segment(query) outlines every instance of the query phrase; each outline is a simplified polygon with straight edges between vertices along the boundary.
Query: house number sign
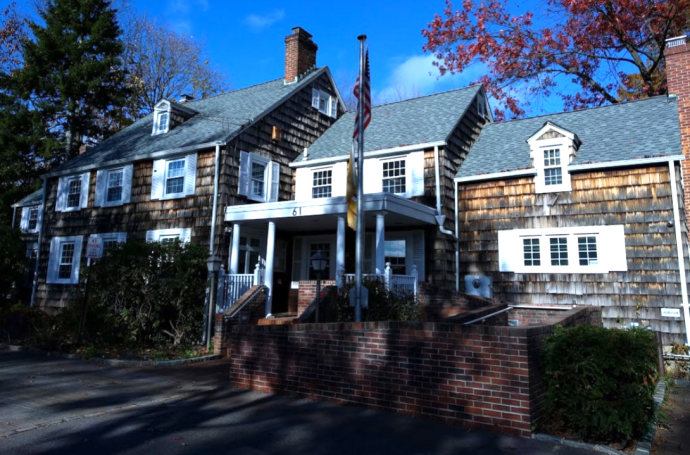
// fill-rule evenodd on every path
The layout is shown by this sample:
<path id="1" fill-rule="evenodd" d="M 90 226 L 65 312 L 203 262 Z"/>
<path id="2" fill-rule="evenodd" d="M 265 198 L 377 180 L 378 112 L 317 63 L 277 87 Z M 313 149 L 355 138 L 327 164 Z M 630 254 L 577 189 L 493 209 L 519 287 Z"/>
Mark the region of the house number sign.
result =
<path id="1" fill-rule="evenodd" d="M 299 207 L 294 209 L 293 210 L 292 215 L 295 216 L 300 216 L 301 214 L 301 207 Z"/>
<path id="2" fill-rule="evenodd" d="M 662 317 L 680 317 L 680 309 L 672 308 L 663 308 L 662 307 L 661 312 Z"/>

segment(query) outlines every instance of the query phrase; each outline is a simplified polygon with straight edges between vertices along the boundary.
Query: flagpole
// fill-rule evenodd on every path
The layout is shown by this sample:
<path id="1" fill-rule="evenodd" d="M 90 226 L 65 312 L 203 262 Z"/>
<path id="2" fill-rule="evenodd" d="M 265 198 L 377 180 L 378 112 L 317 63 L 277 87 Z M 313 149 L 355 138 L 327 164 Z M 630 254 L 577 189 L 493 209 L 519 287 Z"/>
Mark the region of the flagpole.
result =
<path id="1" fill-rule="evenodd" d="M 364 226 L 363 197 L 363 179 L 364 131 L 364 93 L 365 75 L 364 48 L 366 35 L 361 35 L 356 38 L 360 41 L 359 76 L 358 128 L 357 171 L 357 210 L 356 233 L 356 256 L 355 285 L 356 289 L 355 322 L 361 322 L 362 312 L 362 295 L 363 259 L 364 253 L 363 248 Z"/>

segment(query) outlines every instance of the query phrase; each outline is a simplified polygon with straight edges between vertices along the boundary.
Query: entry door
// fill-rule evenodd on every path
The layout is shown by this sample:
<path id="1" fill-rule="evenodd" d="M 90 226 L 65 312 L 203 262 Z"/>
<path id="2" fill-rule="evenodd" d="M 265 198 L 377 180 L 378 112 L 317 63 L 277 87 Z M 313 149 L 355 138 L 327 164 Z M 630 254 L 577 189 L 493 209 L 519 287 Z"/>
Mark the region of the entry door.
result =
<path id="1" fill-rule="evenodd" d="M 248 236 L 240 236 L 238 262 L 238 273 L 243 274 L 250 274 L 254 273 L 257 263 L 262 260 L 261 253 L 261 238 L 247 235 Z"/>

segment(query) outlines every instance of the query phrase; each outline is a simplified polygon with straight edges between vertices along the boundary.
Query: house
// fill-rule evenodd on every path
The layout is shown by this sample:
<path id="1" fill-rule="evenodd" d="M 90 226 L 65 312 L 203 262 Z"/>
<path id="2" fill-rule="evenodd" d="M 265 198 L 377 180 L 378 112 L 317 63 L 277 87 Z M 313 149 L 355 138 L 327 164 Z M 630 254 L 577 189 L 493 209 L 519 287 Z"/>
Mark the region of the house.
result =
<path id="1" fill-rule="evenodd" d="M 208 246 L 209 252 L 227 259 L 229 238 L 223 223 L 224 207 L 292 199 L 294 175 L 290 164 L 346 111 L 328 67 L 316 68 L 317 46 L 308 32 L 297 26 L 285 39 L 286 52 L 284 77 L 261 84 L 198 100 L 160 100 L 152 113 L 44 176 L 42 199 L 43 215 L 37 237 L 38 253 L 33 304 L 52 310 L 62 307 L 76 296 L 81 264 L 85 264 L 85 244 L 90 236 L 102 237 L 106 250 L 110 243 L 133 239 L 156 241 L 180 240 Z M 31 220 L 33 205 L 22 203 L 22 219 Z"/>
<path id="2" fill-rule="evenodd" d="M 21 300 L 26 301 L 30 300 L 33 287 L 34 273 L 38 251 L 38 234 L 41 228 L 43 215 L 42 196 L 42 191 L 38 190 L 12 205 L 13 213 L 12 227 L 18 227 L 22 235 L 22 239 L 26 245 L 26 254 L 28 261 L 23 282 L 19 287 Z"/>
<path id="3" fill-rule="evenodd" d="M 382 275 L 387 266 L 399 280 L 412 278 L 451 288 L 454 282 L 453 195 L 453 177 L 483 126 L 492 120 L 483 86 L 476 86 L 374 107 L 365 137 L 363 199 L 365 232 L 363 273 Z M 251 274 L 258 257 L 266 257 L 265 284 L 268 289 L 266 314 L 276 313 L 278 303 L 291 301 L 289 309 L 294 311 L 300 287 L 317 277 L 309 260 L 317 251 L 328 257 L 324 278 L 335 281 L 355 271 L 355 234 L 346 228 L 347 205 L 345 196 L 348 162 L 353 143 L 354 113 L 347 113 L 289 164 L 295 175 L 294 194 L 285 200 L 255 204 L 227 205 L 225 211 L 225 222 L 232 227 L 233 233 L 229 271 L 233 279 L 242 280 L 241 274 Z"/>
<path id="4" fill-rule="evenodd" d="M 688 262 L 688 239 L 681 170 L 688 139 L 681 140 L 683 125 L 679 123 L 679 102 L 675 96 L 661 96 L 627 103 L 490 124 L 485 126 L 457 174 L 458 287 L 463 286 L 465 275 L 484 275 L 492 278 L 494 296 L 515 306 L 548 306 L 559 308 L 580 305 L 601 305 L 604 324 L 608 327 L 640 326 L 663 332 L 665 343 L 685 342 L 686 336 L 682 305 L 687 305 Z M 675 318 L 662 313 L 663 308 L 675 309 Z"/>

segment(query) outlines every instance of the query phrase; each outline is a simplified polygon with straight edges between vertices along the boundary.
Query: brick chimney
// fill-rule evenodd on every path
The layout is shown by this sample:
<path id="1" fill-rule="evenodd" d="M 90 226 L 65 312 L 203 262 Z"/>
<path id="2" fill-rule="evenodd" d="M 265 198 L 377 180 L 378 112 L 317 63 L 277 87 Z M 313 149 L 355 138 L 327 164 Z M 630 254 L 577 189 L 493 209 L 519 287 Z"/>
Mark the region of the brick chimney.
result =
<path id="1" fill-rule="evenodd" d="M 292 34 L 285 37 L 285 83 L 292 83 L 297 81 L 303 75 L 316 66 L 316 55 L 318 47 L 312 40 L 312 35 L 300 27 L 296 27 L 292 29 Z"/>
<path id="2" fill-rule="evenodd" d="M 690 207 L 690 173 L 690 47 L 687 43 L 687 37 L 684 35 L 666 40 L 665 58 L 667 75 L 668 91 L 669 96 L 676 96 L 678 107 L 682 150 L 686 159 L 681 162 L 683 178 L 685 183 L 684 193 L 685 207 Z M 687 214 L 690 224 L 690 210 Z"/>

